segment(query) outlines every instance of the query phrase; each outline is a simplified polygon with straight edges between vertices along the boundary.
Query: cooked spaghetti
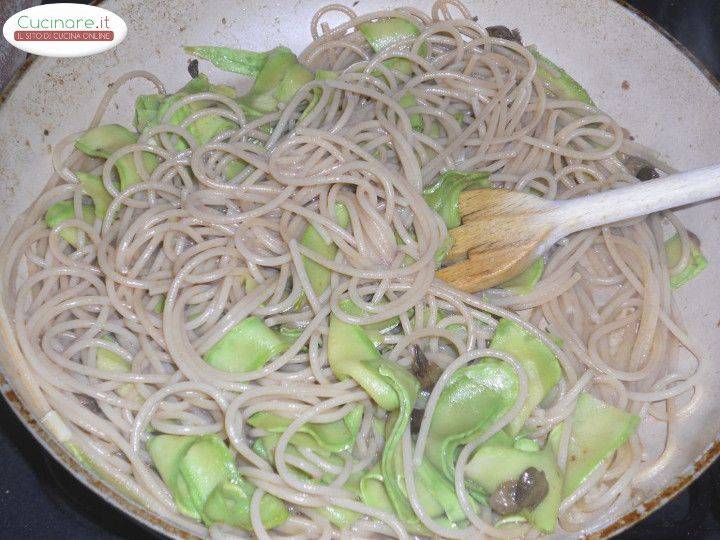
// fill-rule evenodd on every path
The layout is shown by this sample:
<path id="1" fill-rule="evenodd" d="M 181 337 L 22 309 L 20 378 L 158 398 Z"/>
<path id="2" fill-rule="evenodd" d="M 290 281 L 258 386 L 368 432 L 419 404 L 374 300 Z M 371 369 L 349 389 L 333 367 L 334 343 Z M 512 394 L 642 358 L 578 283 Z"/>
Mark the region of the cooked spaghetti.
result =
<path id="1" fill-rule="evenodd" d="M 53 151 L 54 173 L 42 194 L 15 224 L 3 247 L 2 283 L 4 308 L 12 321 L 13 378 L 24 385 L 44 423 L 81 462 L 138 503 L 197 535 L 318 538 L 439 536 L 444 538 L 521 537 L 561 531 L 578 534 L 597 529 L 625 509 L 643 472 L 672 447 L 647 449 L 636 428 L 653 417 L 670 429 L 691 398 L 698 355 L 685 332 L 670 289 L 702 268 L 696 241 L 669 212 L 586 231 L 568 237 L 514 281 L 474 296 L 436 279 L 462 188 L 483 187 L 528 191 L 549 199 L 576 197 L 672 171 L 599 108 L 576 82 L 506 27 L 486 28 L 457 0 L 438 0 L 429 15 L 411 7 L 360 15 L 339 4 L 321 9 L 312 20 L 312 43 L 297 57 L 282 46 L 262 54 L 217 47 L 189 47 L 189 53 L 256 80 L 247 94 L 212 84 L 192 64 L 190 84 L 172 95 L 151 73 L 131 72 L 112 85 L 85 133 L 68 135 Z M 129 79 L 146 78 L 158 93 L 138 98 L 133 129 L 101 124 L 107 105 Z M 688 351 L 696 361 L 680 363 L 680 351 Z M 666 244 L 668 222 L 677 234 Z"/>

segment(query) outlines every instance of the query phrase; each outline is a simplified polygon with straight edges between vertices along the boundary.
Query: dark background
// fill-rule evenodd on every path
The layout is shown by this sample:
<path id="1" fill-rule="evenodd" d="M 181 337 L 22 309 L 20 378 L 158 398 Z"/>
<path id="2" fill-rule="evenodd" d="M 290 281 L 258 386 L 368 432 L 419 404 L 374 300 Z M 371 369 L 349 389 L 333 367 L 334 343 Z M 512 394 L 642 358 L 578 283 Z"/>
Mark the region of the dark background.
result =
<path id="1" fill-rule="evenodd" d="M 154 537 L 126 516 L 102 501 L 73 478 L 45 452 L 18 420 L 4 401 L 0 399 L 0 538 L 54 539 L 81 538 L 85 539 L 128 538 L 142 540 Z M 690 538 L 699 540 L 720 539 L 720 464 L 715 464 L 684 492 L 638 525 L 618 537 L 623 540 L 651 538 L 655 540 Z M 720 77 L 720 0 L 633 0 L 628 3 L 652 18 L 695 54 L 716 76 Z M 5 8 L 10 0 L 0 0 Z"/>

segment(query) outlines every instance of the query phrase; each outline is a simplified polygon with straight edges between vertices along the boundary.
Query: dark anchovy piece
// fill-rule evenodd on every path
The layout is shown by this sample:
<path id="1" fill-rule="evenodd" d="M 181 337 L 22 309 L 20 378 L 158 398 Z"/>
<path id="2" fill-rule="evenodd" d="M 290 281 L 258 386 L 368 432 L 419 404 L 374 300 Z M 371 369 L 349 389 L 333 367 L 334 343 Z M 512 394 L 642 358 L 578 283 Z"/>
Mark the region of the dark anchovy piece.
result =
<path id="1" fill-rule="evenodd" d="M 660 176 L 656 169 L 650 166 L 645 166 L 640 168 L 636 174 L 636 178 L 642 181 L 645 181 L 657 178 Z"/>
<path id="2" fill-rule="evenodd" d="M 544 499 L 548 492 L 549 486 L 544 472 L 530 466 L 521 474 L 517 480 L 509 480 L 501 484 L 495 491 L 490 499 L 490 504 L 493 511 L 500 515 L 516 514 L 525 509 L 533 509 Z"/>
<path id="3" fill-rule="evenodd" d="M 414 435 L 419 432 L 422 421 L 424 414 L 424 409 L 413 409 L 411 414 L 410 421 L 410 425 L 411 433 Z"/>
<path id="4" fill-rule="evenodd" d="M 519 476 L 516 492 L 517 497 L 522 503 L 524 508 L 533 509 L 542 502 L 549 490 L 549 486 L 546 478 L 545 473 L 533 467 L 529 467 Z"/>
<path id="5" fill-rule="evenodd" d="M 81 405 L 89 410 L 95 414 L 101 414 L 101 411 L 95 398 L 82 394 L 76 393 L 75 396 L 78 400 Z"/>
<path id="6" fill-rule="evenodd" d="M 199 76 L 199 63 L 197 59 L 193 59 L 188 62 L 188 72 L 193 79 Z"/>
<path id="7" fill-rule="evenodd" d="M 657 178 L 660 176 L 658 171 L 647 161 L 639 157 L 631 155 L 626 155 L 622 160 L 629 173 L 637 178 L 641 181 L 645 181 Z"/>
<path id="8" fill-rule="evenodd" d="M 428 359 L 418 345 L 413 346 L 413 360 L 411 366 L 411 371 L 419 381 L 422 389 L 428 391 L 432 390 L 435 384 L 442 374 L 442 369 L 436 364 Z"/>
<path id="9" fill-rule="evenodd" d="M 498 38 L 516 42 L 522 44 L 522 39 L 519 31 L 517 28 L 510 30 L 507 26 L 498 25 L 496 26 L 491 26 L 486 28 L 490 37 Z"/>

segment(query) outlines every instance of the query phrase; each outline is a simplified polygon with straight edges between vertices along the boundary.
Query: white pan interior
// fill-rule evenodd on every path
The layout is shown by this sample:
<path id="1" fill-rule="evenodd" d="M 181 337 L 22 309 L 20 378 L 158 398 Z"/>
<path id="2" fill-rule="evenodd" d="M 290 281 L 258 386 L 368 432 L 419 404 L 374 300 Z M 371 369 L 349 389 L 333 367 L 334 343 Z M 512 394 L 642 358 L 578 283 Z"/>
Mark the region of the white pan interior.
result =
<path id="1" fill-rule="evenodd" d="M 0 108 L 0 236 L 40 192 L 50 172 L 50 146 L 68 133 L 84 129 L 108 83 L 127 71 L 141 69 L 153 72 L 173 91 L 187 80 L 186 57 L 179 46 L 186 44 L 219 44 L 262 50 L 283 43 L 299 51 L 310 41 L 310 20 L 314 11 L 328 0 L 106 0 L 102 6 L 123 16 L 129 27 L 128 37 L 117 49 L 92 57 L 76 59 L 36 59 Z M 717 89 L 680 50 L 645 21 L 611 0 L 466 0 L 466 4 L 483 25 L 503 24 L 520 29 L 525 43 L 533 43 L 583 84 L 599 106 L 620 121 L 641 143 L 658 150 L 665 160 L 682 170 L 720 162 L 720 95 Z M 683 220 L 700 238 L 710 265 L 704 273 L 678 292 L 677 298 L 691 333 L 706 356 L 692 410 L 671 435 L 673 450 L 640 484 L 648 498 L 688 476 L 697 474 L 694 464 L 716 440 L 720 427 L 720 370 L 713 357 L 720 356 L 720 265 L 719 202 L 711 202 L 680 211 Z M 129 124 L 134 96 L 151 88 L 136 82 L 123 89 L 105 120 Z M 383 0 L 342 1 L 362 13 L 410 2 Z M 210 77 L 220 82 L 231 80 L 231 75 L 210 70 Z M 413 6 L 428 10 L 432 0 L 413 0 Z M 647 438 L 662 436 L 650 428 L 642 434 Z"/>

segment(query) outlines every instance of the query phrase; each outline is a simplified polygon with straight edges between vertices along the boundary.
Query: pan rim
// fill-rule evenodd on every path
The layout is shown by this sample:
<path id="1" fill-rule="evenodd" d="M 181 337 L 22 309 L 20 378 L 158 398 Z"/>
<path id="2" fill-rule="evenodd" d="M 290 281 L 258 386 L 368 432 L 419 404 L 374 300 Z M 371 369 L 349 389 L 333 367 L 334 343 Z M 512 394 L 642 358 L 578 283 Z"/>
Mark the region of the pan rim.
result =
<path id="1" fill-rule="evenodd" d="M 95 494 L 135 521 L 155 532 L 174 538 L 196 538 L 196 536 L 151 512 L 136 502 L 128 498 L 81 464 L 67 449 L 52 438 L 31 413 L 13 389 L 0 368 L 0 384 L 2 396 L 12 411 L 44 449 L 71 474 Z M 713 441 L 691 464 L 692 472 L 678 478 L 671 484 L 636 505 L 634 509 L 619 517 L 610 524 L 592 534 L 590 538 L 610 538 L 638 523 L 663 506 L 676 496 L 703 473 L 720 455 L 720 432 Z M 648 25 L 665 39 L 696 67 L 716 91 L 720 94 L 720 79 L 684 45 L 651 18 L 624 0 L 608 0 L 617 4 Z M 3 106 L 38 57 L 31 54 L 0 92 L 0 110 Z M 107 0 L 92 0 L 91 5 L 103 5 Z"/>

